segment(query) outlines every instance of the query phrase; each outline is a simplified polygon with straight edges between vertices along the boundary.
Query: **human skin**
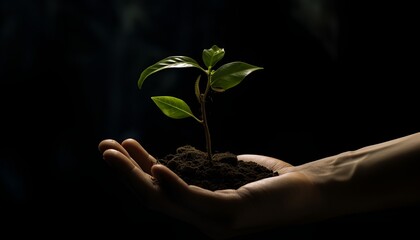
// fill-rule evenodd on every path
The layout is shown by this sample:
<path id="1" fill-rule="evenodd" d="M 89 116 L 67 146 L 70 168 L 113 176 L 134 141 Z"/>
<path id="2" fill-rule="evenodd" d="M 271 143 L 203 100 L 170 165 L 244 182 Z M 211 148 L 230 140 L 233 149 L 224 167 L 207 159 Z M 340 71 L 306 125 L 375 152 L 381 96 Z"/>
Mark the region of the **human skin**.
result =
<path id="1" fill-rule="evenodd" d="M 120 143 L 111 139 L 105 139 L 99 143 L 99 149 L 105 161 L 119 172 L 146 206 L 156 211 L 166 214 L 195 226 L 213 239 L 223 239 L 278 227 L 314 222 L 333 217 L 420 203 L 420 175 L 417 170 L 420 166 L 420 133 L 415 133 L 410 135 L 313 161 L 295 167 L 284 161 L 263 155 L 247 154 L 238 155 L 239 160 L 255 162 L 279 173 L 279 175 L 250 183 L 236 189 L 228 189 L 212 191 L 200 187 L 187 184 L 166 166 L 157 163 L 156 159 L 143 148 L 138 141 L 130 138 Z"/>

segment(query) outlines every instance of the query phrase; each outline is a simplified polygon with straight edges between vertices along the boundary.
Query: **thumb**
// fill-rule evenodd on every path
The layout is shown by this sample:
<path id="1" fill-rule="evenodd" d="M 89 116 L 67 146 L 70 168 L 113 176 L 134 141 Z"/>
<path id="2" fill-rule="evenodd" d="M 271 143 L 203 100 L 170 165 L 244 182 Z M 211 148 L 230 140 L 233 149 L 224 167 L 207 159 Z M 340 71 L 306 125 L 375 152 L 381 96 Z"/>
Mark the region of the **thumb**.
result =
<path id="1" fill-rule="evenodd" d="M 188 184 L 183 180 L 180 177 L 167 167 L 161 164 L 156 164 L 152 166 L 151 171 L 152 175 L 158 180 L 158 183 L 162 190 L 172 195 L 176 195 L 183 192 L 186 192 L 188 188 Z"/>

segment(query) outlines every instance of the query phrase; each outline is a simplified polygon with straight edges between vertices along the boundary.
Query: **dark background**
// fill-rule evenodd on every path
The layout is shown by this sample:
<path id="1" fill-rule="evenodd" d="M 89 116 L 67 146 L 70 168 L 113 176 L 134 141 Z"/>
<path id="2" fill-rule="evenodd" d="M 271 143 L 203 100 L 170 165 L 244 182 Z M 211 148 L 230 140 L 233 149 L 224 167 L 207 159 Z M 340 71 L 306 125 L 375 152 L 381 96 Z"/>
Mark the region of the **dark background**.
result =
<path id="1" fill-rule="evenodd" d="M 191 236 L 189 226 L 148 210 L 125 186 L 103 160 L 97 149 L 98 143 L 105 138 L 120 140 L 131 137 L 140 141 L 150 153 L 158 157 L 175 150 L 178 145 L 191 144 L 204 149 L 204 136 L 201 127 L 191 119 L 175 120 L 165 117 L 149 98 L 155 95 L 171 95 L 180 97 L 193 105 L 193 83 L 197 74 L 192 70 L 169 70 L 145 82 L 141 91 L 137 87 L 137 79 L 144 68 L 169 55 L 187 55 L 201 62 L 202 50 L 216 44 L 227 51 L 223 62 L 238 60 L 265 67 L 246 78 L 238 87 L 214 96 L 210 108 L 210 126 L 215 150 L 270 155 L 297 165 L 331 155 L 420 131 L 418 108 L 418 15 L 414 6 L 406 2 L 360 1 L 258 1 L 254 2 L 213 0 L 209 1 L 180 0 L 106 1 L 0 0 L 0 60 L 1 152 L 0 157 L 1 229 L 17 235 L 30 233 L 34 236 L 108 236 L 118 234 L 143 239 L 142 234 L 171 235 L 185 238 Z M 364 236 L 394 236 L 415 233 L 409 224 L 418 221 L 418 208 L 409 208 L 346 217 L 298 228 L 276 230 L 275 236 L 312 238 L 341 236 L 356 237 L 364 232 Z M 158 228 L 163 225 L 171 227 L 164 233 Z M 203 237 L 195 230 L 192 236 Z"/>

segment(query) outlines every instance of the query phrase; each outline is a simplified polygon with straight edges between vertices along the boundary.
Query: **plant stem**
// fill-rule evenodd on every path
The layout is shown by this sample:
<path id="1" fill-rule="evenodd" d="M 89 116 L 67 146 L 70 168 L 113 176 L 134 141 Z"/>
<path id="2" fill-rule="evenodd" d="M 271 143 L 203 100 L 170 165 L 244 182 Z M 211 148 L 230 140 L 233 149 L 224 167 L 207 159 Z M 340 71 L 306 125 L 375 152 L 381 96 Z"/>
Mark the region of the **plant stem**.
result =
<path id="1" fill-rule="evenodd" d="M 206 111 L 206 101 L 208 93 L 210 89 L 210 84 L 211 76 L 209 72 L 207 76 L 209 78 L 208 79 L 206 87 L 204 94 L 201 95 L 200 100 L 202 116 L 202 123 L 204 128 L 205 134 L 206 144 L 206 148 L 209 160 L 212 160 L 212 150 L 210 133 L 208 123 Z M 210 68 L 209 71 L 210 73 Z"/>

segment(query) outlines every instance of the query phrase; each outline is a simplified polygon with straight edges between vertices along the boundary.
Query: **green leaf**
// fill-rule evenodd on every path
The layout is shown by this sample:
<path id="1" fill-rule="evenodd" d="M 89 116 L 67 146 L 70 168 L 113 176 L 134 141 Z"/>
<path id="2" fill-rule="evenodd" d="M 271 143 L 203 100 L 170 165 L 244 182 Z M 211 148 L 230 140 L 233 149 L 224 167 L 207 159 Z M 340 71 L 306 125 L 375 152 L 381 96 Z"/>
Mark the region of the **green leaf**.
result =
<path id="1" fill-rule="evenodd" d="M 201 98 L 200 94 L 201 96 L 200 85 L 200 81 L 201 75 L 199 75 L 196 80 L 195 83 L 195 94 L 198 102 L 200 103 L 201 102 Z"/>
<path id="2" fill-rule="evenodd" d="M 224 56 L 225 54 L 225 50 L 222 48 L 217 47 L 219 46 L 213 45 L 212 48 L 203 50 L 202 57 L 203 61 L 208 69 L 209 69 L 216 65 L 216 63 L 220 61 Z"/>
<path id="3" fill-rule="evenodd" d="M 211 81 L 210 85 L 213 90 L 218 92 L 222 92 L 237 85 L 247 76 L 251 73 L 257 70 L 264 69 L 260 67 L 237 61 L 238 62 L 234 62 L 228 63 L 223 65 L 215 71 L 211 77 Z"/>
<path id="4" fill-rule="evenodd" d="M 143 70 L 138 80 L 137 84 L 139 89 L 142 87 L 143 83 L 147 77 L 148 77 L 152 74 L 168 68 L 185 68 L 194 67 L 206 72 L 195 60 L 189 57 L 185 56 L 171 56 L 166 58 L 165 58 L 150 66 Z"/>
<path id="5" fill-rule="evenodd" d="M 155 97 L 151 97 L 151 98 L 164 114 L 170 118 L 179 119 L 190 117 L 192 117 L 198 121 L 201 121 L 195 117 L 190 108 L 184 101 L 178 98 L 170 96 L 153 96 Z"/>

